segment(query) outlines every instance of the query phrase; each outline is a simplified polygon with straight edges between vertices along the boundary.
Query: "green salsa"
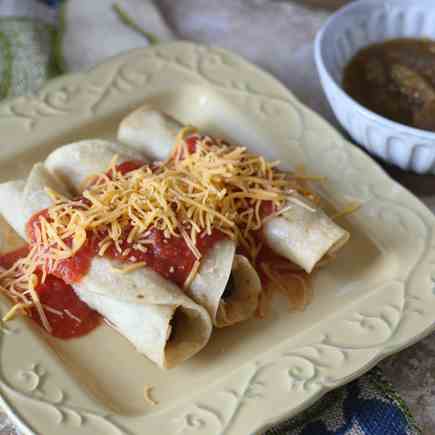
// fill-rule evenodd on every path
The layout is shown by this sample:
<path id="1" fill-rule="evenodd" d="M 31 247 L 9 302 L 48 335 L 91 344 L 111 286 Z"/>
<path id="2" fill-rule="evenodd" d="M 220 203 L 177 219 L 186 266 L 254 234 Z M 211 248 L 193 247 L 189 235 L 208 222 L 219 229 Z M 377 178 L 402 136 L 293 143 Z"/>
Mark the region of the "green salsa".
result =
<path id="1" fill-rule="evenodd" d="M 391 120 L 413 127 L 431 131 L 435 131 L 435 41 L 424 39 L 416 39 L 404 38 L 389 40 L 385 42 L 371 45 L 357 52 L 346 67 L 344 72 L 343 85 L 345 91 L 358 102 L 370 110 Z"/>

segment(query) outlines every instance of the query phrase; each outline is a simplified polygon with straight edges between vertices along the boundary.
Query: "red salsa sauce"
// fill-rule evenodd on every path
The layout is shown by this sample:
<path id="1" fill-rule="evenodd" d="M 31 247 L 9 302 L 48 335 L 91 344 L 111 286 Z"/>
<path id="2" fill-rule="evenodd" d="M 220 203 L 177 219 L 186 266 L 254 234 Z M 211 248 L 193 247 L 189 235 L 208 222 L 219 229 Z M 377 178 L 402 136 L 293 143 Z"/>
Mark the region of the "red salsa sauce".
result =
<path id="1" fill-rule="evenodd" d="M 36 290 L 42 304 L 63 313 L 62 317 L 46 308 L 45 313 L 52 329 L 51 334 L 56 337 L 65 339 L 82 336 L 93 330 L 102 321 L 98 313 L 91 309 L 77 297 L 71 285 L 80 281 L 88 273 L 92 260 L 98 254 L 98 243 L 107 236 L 102 232 L 98 234 L 88 234 L 87 241 L 73 257 L 59 261 L 46 278 L 45 282 L 37 285 Z M 105 256 L 121 261 L 131 263 L 143 262 L 165 278 L 180 286 L 184 284 L 195 263 L 196 259 L 183 237 L 175 237 L 165 238 L 162 231 L 155 229 L 150 229 L 144 238 L 149 242 L 146 246 L 146 251 L 135 249 L 134 244 L 127 241 L 128 230 L 125 237 L 121 237 L 120 252 L 112 245 L 105 252 Z M 225 237 L 220 231 L 213 231 L 210 235 L 203 233 L 198 238 L 196 247 L 203 255 L 212 248 L 215 243 Z M 50 222 L 48 210 L 44 209 L 32 216 L 27 223 L 27 233 L 31 244 L 36 242 L 41 216 Z M 0 256 L 0 266 L 7 268 L 11 267 L 18 259 L 27 255 L 30 247 L 26 246 L 19 250 Z M 146 163 L 139 161 L 128 161 L 116 166 L 116 171 L 125 174 L 141 167 Z M 30 317 L 42 326 L 41 319 L 34 307 L 30 311 Z M 76 198 L 84 203 L 88 201 L 83 198 Z M 69 245 L 72 241 L 66 239 L 65 243 Z M 110 170 L 107 175 L 111 176 Z"/>
<path id="2" fill-rule="evenodd" d="M 144 239 L 149 243 L 146 243 L 146 252 L 135 248 L 133 243 L 129 243 L 126 239 L 131 228 L 128 228 L 121 239 L 120 251 L 113 245 L 106 250 L 104 255 L 110 258 L 131 263 L 143 262 L 145 266 L 149 267 L 167 279 L 182 287 L 189 275 L 194 265 L 196 258 L 184 239 L 185 238 L 172 236 L 168 238 L 165 237 L 162 231 L 153 228 L 147 231 Z M 204 233 L 198 237 L 196 247 L 203 256 L 212 248 L 217 241 L 221 240 L 225 237 L 220 231 L 212 231 L 211 235 Z M 115 167 L 117 171 L 124 174 L 137 169 L 145 165 L 145 163 L 140 161 L 127 161 Z M 186 140 L 189 152 L 195 152 L 197 137 L 193 137 Z M 106 235 L 104 233 L 98 236 L 97 245 L 99 240 L 103 240 Z"/>
<path id="3" fill-rule="evenodd" d="M 101 316 L 95 311 L 90 308 L 83 302 L 78 297 L 71 286 L 67 284 L 62 280 L 53 275 L 48 275 L 44 283 L 38 284 L 35 289 L 42 304 L 62 313 L 62 316 L 46 308 L 45 314 L 52 329 L 51 334 L 55 337 L 63 339 L 68 339 L 78 337 L 85 335 L 97 327 L 101 322 Z M 7 269 L 11 267 L 19 259 L 25 257 L 29 251 L 28 245 L 0 256 L 0 266 Z M 36 308 L 32 307 L 30 310 L 30 317 L 38 324 L 43 327 L 41 320 Z"/>
<path id="4" fill-rule="evenodd" d="M 145 266 L 149 267 L 167 279 L 182 287 L 189 275 L 194 265 L 196 259 L 183 237 L 175 237 L 165 238 L 163 232 L 153 228 L 147 232 L 146 240 L 150 242 L 146 244 L 146 252 L 136 249 L 126 241 L 127 237 L 123 238 L 124 241 L 120 243 L 121 253 L 113 245 L 107 249 L 104 255 L 111 258 L 131 263 L 144 262 Z M 213 231 L 210 235 L 204 233 L 198 237 L 196 247 L 203 256 L 212 248 L 217 241 L 221 240 L 225 237 L 220 231 Z M 128 251 L 128 255 L 123 253 Z"/>
<path id="5" fill-rule="evenodd" d="M 91 261 L 95 254 L 94 240 L 91 238 L 87 238 L 87 240 L 77 253 L 72 257 L 59 261 L 57 266 L 50 271 L 51 274 L 63 280 L 68 284 L 72 284 L 80 281 L 81 278 L 86 275 L 90 267 Z M 47 208 L 34 214 L 27 223 L 27 233 L 31 244 L 36 242 L 37 238 L 36 236 L 40 223 L 40 217 L 44 217 L 48 221 L 50 221 Z M 68 245 L 72 242 L 68 239 L 65 243 Z"/>
<path id="6" fill-rule="evenodd" d="M 191 136 L 185 139 L 185 144 L 186 142 L 187 148 L 189 153 L 194 153 L 196 149 L 196 145 L 197 143 L 200 139 L 200 137 L 196 135 L 192 136 Z"/>
<path id="7" fill-rule="evenodd" d="M 78 283 L 88 272 L 93 258 L 97 252 L 98 241 L 102 239 L 92 236 L 88 234 L 87 240 L 81 248 L 73 257 L 59 261 L 55 269 L 50 271 L 52 275 L 56 276 L 64 281 L 68 284 Z M 36 242 L 36 235 L 40 224 L 39 220 L 41 216 L 50 221 L 48 210 L 44 209 L 39 212 L 34 214 L 29 220 L 27 224 L 27 232 L 30 242 Z M 124 175 L 143 166 L 145 162 L 137 160 L 130 160 L 122 163 L 116 166 L 116 170 Z M 84 198 L 77 198 L 85 204 L 89 202 Z M 66 240 L 65 243 L 70 246 L 72 240 Z M 111 176 L 111 171 L 106 175 Z"/>
<path id="8" fill-rule="evenodd" d="M 193 267 L 196 259 L 183 237 L 172 236 L 166 239 L 162 231 L 153 228 L 147 231 L 142 240 L 146 240 L 146 252 L 135 248 L 135 243 L 126 241 L 131 228 L 127 228 L 120 238 L 119 251 L 113 244 L 105 251 L 104 256 L 121 261 L 134 264 L 140 262 L 152 269 L 167 279 L 182 287 Z M 76 283 L 87 274 L 93 258 L 98 254 L 98 243 L 108 235 L 104 231 L 97 234 L 88 233 L 87 241 L 73 257 L 59 261 L 55 268 L 49 272 L 69 284 Z M 196 247 L 203 256 L 214 246 L 214 244 L 225 237 L 220 231 L 212 231 L 211 234 L 202 233 L 198 238 Z M 33 215 L 27 224 L 27 232 L 31 243 L 36 241 L 36 236 L 40 223 L 39 219 L 41 216 L 50 221 L 47 208 Z M 116 166 L 116 170 L 124 174 L 142 167 L 145 162 L 137 161 L 128 161 Z M 88 201 L 84 198 L 76 198 L 84 202 Z M 67 245 L 72 241 L 66 240 Z"/>
<path id="9" fill-rule="evenodd" d="M 51 335 L 61 338 L 69 338 L 81 336 L 93 330 L 100 322 L 100 316 L 77 297 L 71 285 L 81 280 L 89 270 L 93 258 L 97 255 L 99 242 L 105 238 L 106 234 L 102 232 L 97 234 L 88 232 L 87 241 L 73 257 L 58 262 L 55 268 L 51 270 L 44 283 L 40 283 L 36 288 L 42 303 L 47 306 L 64 313 L 62 317 L 45 309 L 46 316 L 53 330 Z M 142 240 L 146 239 L 146 251 L 135 248 L 134 242 L 130 243 L 126 240 L 130 229 L 126 229 L 118 250 L 113 244 L 105 251 L 104 256 L 128 263 L 135 263 L 142 262 L 165 278 L 180 286 L 184 284 L 194 266 L 196 259 L 183 237 L 165 237 L 162 231 L 152 228 L 146 232 Z M 209 234 L 203 233 L 198 236 L 196 247 L 203 256 L 219 241 L 227 237 L 222 233 L 216 230 Z M 32 216 L 27 224 L 27 231 L 31 245 L 36 242 L 38 228 L 40 224 L 40 217 L 44 217 L 50 223 L 50 219 L 47 208 Z M 30 248 L 25 247 L 19 250 L 0 257 L 0 265 L 4 267 L 11 267 L 18 258 L 25 256 Z M 124 174 L 144 166 L 145 162 L 133 160 L 125 162 L 115 167 L 117 171 Z M 279 257 L 269 249 L 263 247 L 258 258 L 269 261 L 279 261 Z M 197 142 L 201 137 L 197 135 L 186 138 L 186 142 L 189 154 L 195 152 Z M 262 217 L 268 216 L 276 210 L 271 201 L 264 201 L 261 210 Z M 31 309 L 31 316 L 37 323 L 42 324 L 36 309 Z M 76 198 L 86 204 L 86 198 Z M 261 231 L 257 235 L 260 243 L 261 237 Z M 111 178 L 111 170 L 106 174 Z M 69 311 L 72 316 L 66 314 L 65 310 Z M 72 240 L 65 240 L 66 245 Z M 263 281 L 265 275 L 261 273 Z M 80 318 L 78 322 L 74 317 Z"/>
<path id="10" fill-rule="evenodd" d="M 258 244 L 262 244 L 261 248 L 257 255 L 255 263 L 255 267 L 258 273 L 262 283 L 264 285 L 268 284 L 269 280 L 268 276 L 264 272 L 261 266 L 262 263 L 275 266 L 273 268 L 281 268 L 284 270 L 288 268 L 289 260 L 281 256 L 272 250 L 264 241 L 262 229 L 260 229 L 253 235 Z M 260 212 L 261 219 L 263 219 L 278 211 L 272 201 L 264 200 L 261 205 Z M 198 141 L 202 139 L 201 136 L 193 135 L 185 139 L 185 141 L 189 153 L 195 152 Z M 249 259 L 249 253 L 245 252 L 239 245 L 238 251 Z"/>
<path id="11" fill-rule="evenodd" d="M 146 162 L 138 160 L 130 160 L 122 163 L 116 166 L 116 171 L 124 175 L 130 172 L 146 165 Z M 110 176 L 110 170 L 108 175 Z"/>

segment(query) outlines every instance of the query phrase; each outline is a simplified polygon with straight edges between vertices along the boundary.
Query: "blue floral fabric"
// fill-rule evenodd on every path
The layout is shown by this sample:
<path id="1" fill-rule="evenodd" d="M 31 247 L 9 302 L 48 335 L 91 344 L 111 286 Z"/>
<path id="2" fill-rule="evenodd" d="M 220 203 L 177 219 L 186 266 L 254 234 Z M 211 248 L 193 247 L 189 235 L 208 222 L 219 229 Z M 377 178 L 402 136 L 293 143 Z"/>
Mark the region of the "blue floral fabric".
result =
<path id="1" fill-rule="evenodd" d="M 54 6 L 53 7 L 58 5 L 64 0 L 39 0 L 39 2 L 44 3 L 50 6 Z"/>
<path id="2" fill-rule="evenodd" d="M 390 385 L 384 378 L 380 369 L 373 369 L 372 371 L 346 386 L 329 393 L 316 404 L 298 416 L 267 431 L 265 435 L 416 435 L 421 433 L 403 401 L 399 398 Z"/>

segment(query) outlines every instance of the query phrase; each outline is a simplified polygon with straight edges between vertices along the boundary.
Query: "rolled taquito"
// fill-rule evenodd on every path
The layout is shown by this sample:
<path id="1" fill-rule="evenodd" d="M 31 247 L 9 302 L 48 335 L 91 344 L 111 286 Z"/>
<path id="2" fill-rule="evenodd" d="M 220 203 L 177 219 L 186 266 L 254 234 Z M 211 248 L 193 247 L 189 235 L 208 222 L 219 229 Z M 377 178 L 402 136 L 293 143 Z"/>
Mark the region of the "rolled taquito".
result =
<path id="1" fill-rule="evenodd" d="M 236 245 L 234 241 L 227 239 L 216 242 L 209 252 L 202 259 L 198 271 L 190 285 L 185 288 L 184 292 L 196 302 L 205 307 L 210 315 L 215 326 L 220 327 L 228 326 L 247 319 L 253 316 L 256 310 L 261 289 L 260 280 L 255 270 L 246 258 L 241 260 L 239 256 L 235 256 Z M 80 193 L 83 183 L 89 176 L 98 172 L 103 172 L 108 168 L 102 168 L 101 161 L 110 162 L 117 153 L 120 162 L 128 160 L 134 151 L 122 153 L 120 148 L 114 148 L 114 144 L 99 142 L 98 153 L 93 148 L 92 144 L 84 141 L 63 146 L 58 149 L 48 157 L 45 163 L 48 169 L 55 175 L 61 175 L 74 174 L 65 181 L 74 189 L 75 193 Z M 81 156 L 85 164 L 81 166 L 80 159 L 71 156 Z M 230 281 L 231 289 L 226 287 Z"/>
<path id="2" fill-rule="evenodd" d="M 147 160 L 143 154 L 130 147 L 99 139 L 91 139 L 77 142 L 60 147 L 51 153 L 44 163 L 47 170 L 70 189 L 74 191 L 77 186 L 83 188 L 93 175 L 99 173 L 105 173 L 110 165 L 114 157 L 117 156 L 116 165 L 128 160 L 143 161 Z"/>
<path id="3" fill-rule="evenodd" d="M 145 105 L 135 110 L 122 120 L 118 132 L 118 140 L 141 152 L 146 151 L 148 157 L 153 160 L 165 160 L 168 156 L 173 146 L 174 138 L 180 129 L 180 124 L 170 116 L 152 108 L 151 106 Z"/>
<path id="4" fill-rule="evenodd" d="M 116 261 L 96 256 L 91 263 L 90 270 L 79 282 L 72 285 L 79 298 L 100 313 L 103 317 L 135 346 L 138 351 L 163 368 L 171 368 L 191 357 L 205 346 L 211 334 L 212 323 L 207 311 L 184 294 L 178 287 L 151 270 L 135 270 L 128 273 L 120 273 L 115 270 L 121 267 Z M 43 164 L 37 164 L 33 168 L 27 180 L 21 180 L 0 184 L 0 212 L 22 238 L 27 240 L 26 223 L 35 212 L 51 205 L 51 201 L 45 191 L 46 186 L 67 196 L 67 189 L 49 173 Z"/>
<path id="5" fill-rule="evenodd" d="M 342 228 L 326 215 L 322 209 L 302 198 L 301 201 L 290 202 L 283 208 L 285 212 L 268 220 L 263 227 L 264 238 L 266 243 L 277 253 L 293 262 L 308 273 L 326 256 L 338 251 L 349 239 L 349 233 Z M 166 114 L 155 110 L 146 105 L 131 113 L 121 122 L 118 132 L 118 139 L 126 145 L 131 145 L 137 150 L 153 157 L 156 144 L 150 145 L 151 141 L 157 140 L 161 141 L 160 151 L 162 160 L 169 156 L 171 148 L 168 144 L 174 144 L 178 132 L 183 128 L 182 124 Z M 167 154 L 163 155 L 165 150 Z M 172 140 L 168 139 L 172 136 Z"/>

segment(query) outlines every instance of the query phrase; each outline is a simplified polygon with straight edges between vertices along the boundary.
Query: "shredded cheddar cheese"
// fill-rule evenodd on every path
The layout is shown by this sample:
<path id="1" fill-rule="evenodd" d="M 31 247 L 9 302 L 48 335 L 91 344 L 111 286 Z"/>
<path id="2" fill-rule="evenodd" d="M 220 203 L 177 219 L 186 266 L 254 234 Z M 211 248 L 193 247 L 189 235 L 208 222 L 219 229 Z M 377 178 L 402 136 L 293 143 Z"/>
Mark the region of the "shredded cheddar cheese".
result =
<path id="1" fill-rule="evenodd" d="M 200 265 L 200 261 L 196 260 L 194 264 L 183 286 L 184 288 L 188 288 L 192 282 L 196 275 L 199 269 Z"/>
<path id="2" fill-rule="evenodd" d="M 126 173 L 117 170 L 116 157 L 112 160 L 108 172 L 100 174 L 90 174 L 81 198 L 71 200 L 50 189 L 45 189 L 53 202 L 46 215 L 39 217 L 38 225 L 33 226 L 34 232 L 29 255 L 18 261 L 10 270 L 0 273 L 0 283 L 17 304 L 5 318 L 12 318 L 16 312 L 34 305 L 46 330 L 51 330 L 35 289 L 38 282 L 36 271 L 41 271 L 41 282 L 53 270 L 60 261 L 73 257 L 84 245 L 92 234 L 104 234 L 105 238 L 99 239 L 97 253 L 100 257 L 111 247 L 127 257 L 130 251 L 121 247 L 125 240 L 135 249 L 145 252 L 152 241 L 146 238 L 152 228 L 161 231 L 165 238 L 183 238 L 196 260 L 184 285 L 189 287 L 200 267 L 201 253 L 197 247 L 198 238 L 217 230 L 238 243 L 254 262 L 260 248 L 253 234 L 260 229 L 268 215 L 275 216 L 292 207 L 292 202 L 314 211 L 312 203 L 306 202 L 303 198 L 316 199 L 305 183 L 311 177 L 283 172 L 277 169 L 278 162 L 268 162 L 261 156 L 254 154 L 239 146 L 230 146 L 226 142 L 199 135 L 193 127 L 187 127 L 179 133 L 170 158 L 165 161 L 143 166 Z M 115 270 L 121 273 L 127 273 L 144 266 L 142 261 Z M 267 204 L 273 212 L 265 213 L 263 209 Z M 196 143 L 192 150 L 192 140 Z"/>
<path id="3" fill-rule="evenodd" d="M 27 309 L 28 308 L 33 304 L 17 303 L 3 316 L 2 321 L 3 322 L 5 323 L 15 317 L 18 311 Z"/>
<path id="4" fill-rule="evenodd" d="M 202 257 L 194 242 L 203 230 L 209 233 L 217 229 L 244 245 L 250 253 L 254 253 L 254 243 L 248 236 L 250 231 L 259 229 L 263 222 L 261 207 L 265 201 L 271 202 L 276 210 L 282 209 L 289 200 L 312 210 L 310 205 L 294 194 L 300 191 L 298 177 L 275 169 L 278 162 L 268 162 L 262 157 L 249 152 L 244 147 L 230 146 L 210 138 L 198 136 L 193 128 L 182 129 L 173 151 L 173 158 L 152 167 L 147 165 L 122 175 L 116 168 L 116 160 L 112 161 L 108 174 L 98 174 L 95 180 L 83 193 L 84 200 L 76 201 L 68 200 L 54 192 L 49 192 L 55 203 L 48 211 L 48 218 L 40 218 L 41 241 L 47 256 L 60 260 L 73 256 L 84 244 L 90 231 L 106 231 L 108 236 L 99 244 L 99 255 L 103 255 L 106 249 L 113 244 L 120 253 L 120 242 L 126 238 L 126 230 L 128 229 L 127 241 L 141 245 L 141 238 L 148 229 L 153 228 L 163 231 L 166 237 L 183 237 L 187 245 L 198 260 Z M 185 138 L 197 137 L 196 148 L 193 152 L 188 152 Z"/>
<path id="5" fill-rule="evenodd" d="M 3 317 L 3 322 L 13 319 L 17 313 L 28 315 L 30 308 L 35 307 L 41 320 L 42 324 L 47 331 L 51 333 L 51 328 L 38 295 L 35 290 L 38 280 L 36 273 L 38 266 L 41 262 L 37 248 L 32 248 L 27 256 L 17 261 L 10 269 L 2 271 L 0 275 L 1 290 L 16 303 Z"/>
<path id="6" fill-rule="evenodd" d="M 113 266 L 112 270 L 118 273 L 128 273 L 133 271 L 144 267 L 146 263 L 142 262 L 138 262 L 136 263 L 130 264 L 121 268 L 114 268 Z"/>
<path id="7" fill-rule="evenodd" d="M 355 201 L 348 204 L 343 208 L 333 215 L 332 214 L 331 219 L 338 219 L 347 215 L 354 213 L 359 210 L 362 206 L 363 205 L 359 202 Z"/>
<path id="8" fill-rule="evenodd" d="M 66 309 L 64 309 L 65 314 L 69 317 L 74 320 L 78 323 L 81 323 L 81 319 L 73 314 L 70 310 Z"/>
<path id="9" fill-rule="evenodd" d="M 154 388 L 153 386 L 145 385 L 144 388 L 144 397 L 145 401 L 154 406 L 158 405 L 159 402 L 152 398 L 154 397 L 151 396 L 151 392 Z"/>

